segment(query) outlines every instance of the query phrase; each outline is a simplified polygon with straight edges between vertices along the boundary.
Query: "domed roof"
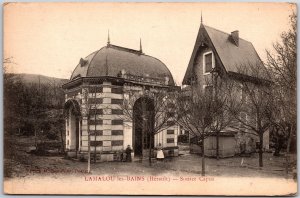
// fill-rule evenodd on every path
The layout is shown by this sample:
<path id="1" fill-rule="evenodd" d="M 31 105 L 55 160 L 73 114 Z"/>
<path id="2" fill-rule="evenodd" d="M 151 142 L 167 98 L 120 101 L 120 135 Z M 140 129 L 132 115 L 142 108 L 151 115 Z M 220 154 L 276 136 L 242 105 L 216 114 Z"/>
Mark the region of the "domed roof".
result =
<path id="1" fill-rule="evenodd" d="M 100 77 L 102 76 L 119 77 L 121 73 L 125 73 L 129 75 L 141 77 L 146 77 L 156 79 L 168 79 L 167 85 L 174 86 L 174 81 L 172 75 L 166 65 L 159 60 L 153 57 L 144 54 L 140 51 L 135 50 L 122 47 L 114 45 L 108 44 L 108 45 L 95 52 L 92 53 L 85 58 L 84 59 L 80 59 L 80 63 L 76 67 L 72 74 L 70 80 L 80 77 Z"/>

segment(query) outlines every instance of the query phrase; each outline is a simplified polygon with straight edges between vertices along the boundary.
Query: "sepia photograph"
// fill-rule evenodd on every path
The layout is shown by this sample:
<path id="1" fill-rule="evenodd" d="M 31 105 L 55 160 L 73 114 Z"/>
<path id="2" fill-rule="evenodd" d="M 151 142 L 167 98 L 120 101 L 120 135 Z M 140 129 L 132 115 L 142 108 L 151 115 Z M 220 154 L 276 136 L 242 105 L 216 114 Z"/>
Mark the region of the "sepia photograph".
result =
<path id="1" fill-rule="evenodd" d="M 10 3 L 3 3 L 3 111 L 4 177 L 3 186 L 5 194 L 108 195 L 188 195 L 243 196 L 297 196 L 297 189 L 297 5 L 293 3 L 263 3 L 195 2 L 191 3 L 175 2 L 162 3 L 70 2 L 52 2 Z"/>

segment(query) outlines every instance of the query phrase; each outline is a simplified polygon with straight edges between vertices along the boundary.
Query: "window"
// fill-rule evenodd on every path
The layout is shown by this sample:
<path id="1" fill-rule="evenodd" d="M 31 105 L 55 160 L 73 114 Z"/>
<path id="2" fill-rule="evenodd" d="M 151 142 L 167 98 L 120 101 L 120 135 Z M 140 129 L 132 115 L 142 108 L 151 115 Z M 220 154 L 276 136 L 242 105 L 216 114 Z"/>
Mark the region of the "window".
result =
<path id="1" fill-rule="evenodd" d="M 90 146 L 102 146 L 103 144 L 103 142 L 101 141 L 91 141 L 90 144 Z"/>
<path id="2" fill-rule="evenodd" d="M 102 115 L 103 113 L 103 109 L 90 109 L 90 112 L 89 112 L 91 116 L 94 115 Z"/>
<path id="3" fill-rule="evenodd" d="M 211 72 L 214 67 L 214 57 L 212 52 L 206 52 L 208 53 L 204 53 L 203 56 L 203 73 L 206 74 Z"/>
<path id="4" fill-rule="evenodd" d="M 112 141 L 111 144 L 113 146 L 123 146 L 123 140 L 114 140 L 116 141 Z"/>
<path id="5" fill-rule="evenodd" d="M 167 134 L 174 134 L 174 130 L 167 130 Z"/>
<path id="6" fill-rule="evenodd" d="M 112 120 L 112 125 L 123 125 L 123 120 Z"/>
<path id="7" fill-rule="evenodd" d="M 174 143 L 174 138 L 167 138 L 167 143 Z"/>
<path id="8" fill-rule="evenodd" d="M 103 103 L 103 99 L 101 98 L 89 98 L 89 103 L 92 104 L 99 104 Z"/>
<path id="9" fill-rule="evenodd" d="M 241 88 L 241 101 L 245 104 L 247 104 L 248 100 L 247 102 L 247 96 L 246 89 L 243 85 Z"/>
<path id="10" fill-rule="evenodd" d="M 123 110 L 121 109 L 112 109 L 112 114 L 117 115 L 123 115 Z"/>
<path id="11" fill-rule="evenodd" d="M 111 99 L 111 104 L 123 104 L 123 99 Z"/>
<path id="12" fill-rule="evenodd" d="M 103 120 L 90 120 L 90 123 L 88 124 L 93 125 L 102 125 L 103 124 Z"/>
<path id="13" fill-rule="evenodd" d="M 119 135 L 123 135 L 123 130 L 112 130 L 112 135 L 115 136 Z"/>
<path id="14" fill-rule="evenodd" d="M 103 131 L 101 130 L 90 130 L 90 135 L 102 136 L 103 135 Z"/>
<path id="15" fill-rule="evenodd" d="M 89 92 L 92 93 L 102 93 L 103 91 L 103 87 L 91 87 L 90 89 L 89 87 Z"/>
<path id="16" fill-rule="evenodd" d="M 111 93 L 122 94 L 123 94 L 123 88 L 121 87 L 114 87 L 112 88 L 111 89 Z"/>

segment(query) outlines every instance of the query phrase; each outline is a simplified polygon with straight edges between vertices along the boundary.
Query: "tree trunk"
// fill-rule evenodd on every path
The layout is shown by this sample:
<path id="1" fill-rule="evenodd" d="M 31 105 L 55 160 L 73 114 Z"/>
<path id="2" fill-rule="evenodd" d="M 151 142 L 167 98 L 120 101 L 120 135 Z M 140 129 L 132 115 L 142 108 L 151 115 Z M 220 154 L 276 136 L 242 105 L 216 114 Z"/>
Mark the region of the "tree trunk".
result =
<path id="1" fill-rule="evenodd" d="M 151 132 L 148 133 L 150 133 L 149 144 L 149 165 L 152 166 L 151 156 L 152 152 L 152 146 L 151 145 L 152 141 L 150 140 L 152 140 L 151 136 Z"/>
<path id="2" fill-rule="evenodd" d="M 260 141 L 259 148 L 259 167 L 263 167 L 263 132 L 260 132 L 259 137 Z"/>
<path id="3" fill-rule="evenodd" d="M 205 158 L 204 143 L 204 137 L 202 137 L 202 143 L 201 147 L 202 151 L 202 171 L 201 175 L 204 176 L 205 176 Z"/>
<path id="4" fill-rule="evenodd" d="M 218 161 L 219 159 L 219 133 L 221 132 L 217 131 L 216 136 L 216 157 Z"/>
<path id="5" fill-rule="evenodd" d="M 90 141 L 90 137 L 89 122 L 89 117 L 87 120 L 87 125 L 88 139 L 88 170 L 87 170 L 89 174 L 91 171 L 91 154 Z"/>
<path id="6" fill-rule="evenodd" d="M 288 178 L 288 174 L 289 170 L 288 171 L 289 165 L 289 155 L 290 145 L 292 134 L 293 126 L 291 126 L 289 133 L 287 145 L 286 156 L 286 167 L 285 165 L 286 178 Z"/>
<path id="7" fill-rule="evenodd" d="M 37 133 L 35 128 L 34 130 L 35 140 L 35 145 L 37 151 Z"/>
<path id="8" fill-rule="evenodd" d="M 62 153 L 64 153 L 65 149 L 64 141 L 63 137 L 63 133 L 62 130 L 60 131 L 61 139 Z"/>
<path id="9" fill-rule="evenodd" d="M 94 134 L 94 138 L 95 136 L 94 141 L 95 141 L 94 154 L 94 163 L 96 163 L 97 152 L 96 154 L 97 150 L 96 147 L 97 149 L 96 138 L 97 137 L 96 130 L 96 123 L 95 125 L 94 131 L 95 129 Z M 94 117 L 95 123 L 97 118 L 96 115 L 96 111 L 97 107 L 96 102 L 94 107 L 95 109 L 94 113 L 95 111 L 94 116 Z M 95 100 L 96 98 L 96 93 L 95 91 L 94 98 Z"/>

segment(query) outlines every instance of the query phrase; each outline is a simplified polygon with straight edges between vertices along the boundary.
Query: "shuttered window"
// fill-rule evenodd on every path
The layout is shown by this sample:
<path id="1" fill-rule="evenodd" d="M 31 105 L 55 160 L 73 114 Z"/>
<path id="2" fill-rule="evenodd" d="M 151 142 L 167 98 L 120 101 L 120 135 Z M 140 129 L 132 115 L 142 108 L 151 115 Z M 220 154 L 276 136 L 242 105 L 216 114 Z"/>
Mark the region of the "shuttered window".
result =
<path id="1" fill-rule="evenodd" d="M 111 99 L 111 104 L 123 104 L 123 99 Z"/>
<path id="2" fill-rule="evenodd" d="M 90 144 L 92 146 L 103 146 L 103 142 L 101 141 L 91 141 Z"/>
<path id="3" fill-rule="evenodd" d="M 89 87 L 89 92 L 92 93 L 102 93 L 103 91 L 103 87 L 91 87 L 90 89 Z"/>
<path id="4" fill-rule="evenodd" d="M 89 98 L 89 103 L 92 104 L 102 104 L 103 103 L 103 99 L 101 98 Z"/>
<path id="5" fill-rule="evenodd" d="M 167 138 L 167 143 L 174 143 L 174 138 Z"/>
<path id="6" fill-rule="evenodd" d="M 102 136 L 103 134 L 103 130 L 90 130 L 90 135 Z"/>
<path id="7" fill-rule="evenodd" d="M 90 113 L 91 117 L 93 115 L 103 115 L 103 109 L 90 109 Z"/>
<path id="8" fill-rule="evenodd" d="M 123 114 L 123 110 L 121 109 L 112 109 L 112 114 L 117 115 L 122 115 Z"/>
<path id="9" fill-rule="evenodd" d="M 112 135 L 115 136 L 119 135 L 123 135 L 123 130 L 112 130 Z"/>
<path id="10" fill-rule="evenodd" d="M 123 94 L 123 87 L 112 87 L 111 89 L 111 93 L 122 94 Z"/>
<path id="11" fill-rule="evenodd" d="M 174 134 L 174 130 L 167 130 L 167 134 Z"/>
<path id="12" fill-rule="evenodd" d="M 112 120 L 112 125 L 123 125 L 123 120 Z"/>
<path id="13" fill-rule="evenodd" d="M 103 124 L 103 120 L 90 120 L 89 123 L 91 125 L 102 125 Z"/>
<path id="14" fill-rule="evenodd" d="M 111 145 L 114 146 L 122 146 L 123 144 L 123 140 L 115 140 L 111 142 Z"/>

